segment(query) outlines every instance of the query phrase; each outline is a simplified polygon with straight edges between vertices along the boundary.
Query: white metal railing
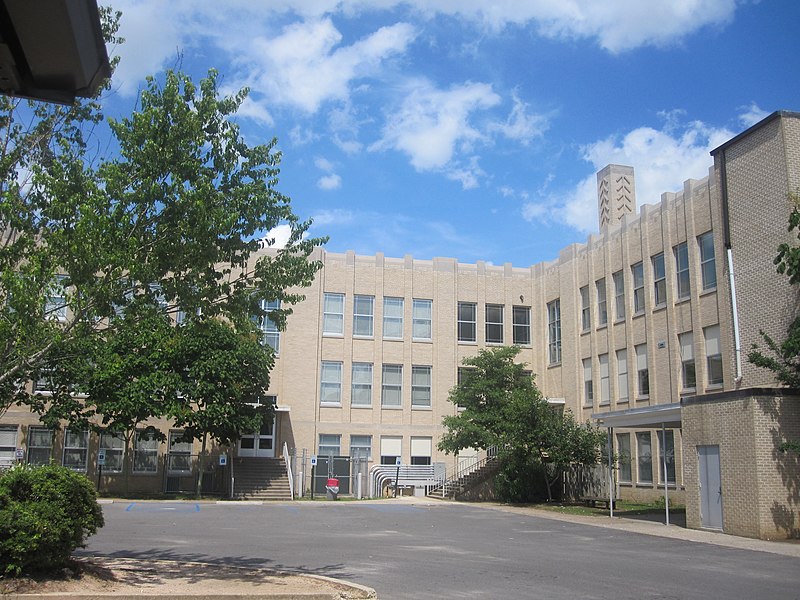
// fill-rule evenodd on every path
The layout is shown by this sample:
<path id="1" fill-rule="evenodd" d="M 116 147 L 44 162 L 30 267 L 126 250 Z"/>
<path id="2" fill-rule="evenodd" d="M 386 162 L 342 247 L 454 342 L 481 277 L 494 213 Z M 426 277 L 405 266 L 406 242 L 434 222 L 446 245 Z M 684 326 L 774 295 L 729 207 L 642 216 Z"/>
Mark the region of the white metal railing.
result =
<path id="1" fill-rule="evenodd" d="M 475 455 L 459 462 L 458 468 L 448 476 L 447 472 L 432 483 L 425 492 L 431 494 L 441 490 L 442 497 L 447 497 L 457 491 L 460 486 L 463 479 L 480 469 L 497 456 L 497 451 L 496 447 L 490 447 L 485 450 L 481 450 Z"/>
<path id="2" fill-rule="evenodd" d="M 288 477 L 290 492 L 290 496 L 293 501 L 294 498 L 294 479 L 292 471 L 291 462 L 291 458 L 289 454 L 288 447 L 286 442 L 284 442 L 282 450 L 282 456 L 284 460 L 286 467 Z"/>
<path id="3" fill-rule="evenodd" d="M 422 487 L 427 487 L 437 480 L 437 476 L 436 472 L 438 469 L 436 465 L 402 465 L 398 466 L 390 465 L 375 465 L 370 470 L 370 497 L 378 497 L 381 493 L 386 483 L 394 481 L 398 485 L 410 485 Z"/>

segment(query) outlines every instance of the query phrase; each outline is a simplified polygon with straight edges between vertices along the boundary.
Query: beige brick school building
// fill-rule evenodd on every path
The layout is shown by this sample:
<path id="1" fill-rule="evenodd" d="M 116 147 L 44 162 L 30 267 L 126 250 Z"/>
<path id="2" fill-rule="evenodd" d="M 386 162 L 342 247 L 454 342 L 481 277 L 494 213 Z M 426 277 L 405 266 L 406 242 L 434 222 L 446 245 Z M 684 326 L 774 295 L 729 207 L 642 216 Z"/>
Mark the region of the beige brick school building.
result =
<path id="1" fill-rule="evenodd" d="M 777 112 L 712 151 L 714 163 L 705 179 L 686 181 L 682 192 L 663 194 L 661 198 L 636 198 L 634 168 L 612 164 L 598 173 L 599 234 L 560 250 L 557 260 L 530 266 L 463 264 L 452 258 L 421 259 L 317 252 L 324 266 L 281 332 L 269 330 L 264 335 L 279 352 L 268 390 L 277 404 L 275 426 L 242 438 L 237 448 L 222 450 L 243 474 L 248 460 L 281 457 L 284 446 L 297 456 L 353 456 L 373 465 L 443 465 L 450 472 L 469 456 L 447 457 L 437 450 L 442 417 L 457 410 L 446 398 L 458 379 L 462 359 L 492 345 L 516 344 L 543 395 L 582 418 L 609 428 L 618 462 L 614 484 L 621 498 L 656 499 L 667 485 L 670 497 L 687 505 L 687 525 L 764 538 L 800 536 L 800 470 L 797 456 L 778 451 L 781 441 L 800 438 L 800 399 L 777 387 L 771 373 L 748 364 L 745 356 L 762 331 L 781 341 L 796 314 L 798 293 L 772 265 L 778 243 L 794 241 L 787 229 L 792 193 L 800 192 L 800 113 Z M 170 490 L 170 472 L 191 474 L 198 447 L 143 440 L 126 449 L 111 437 L 43 430 L 27 411 L 11 408 L 0 424 L 0 457 L 34 462 L 53 459 L 97 477 L 96 455 L 101 446 L 113 460 L 125 452 L 134 452 L 130 490 Z M 227 472 L 213 459 L 216 470 L 208 485 L 228 493 Z M 118 484 L 107 468 L 104 483 L 110 491 Z M 307 486 L 293 473 L 295 488 Z"/>

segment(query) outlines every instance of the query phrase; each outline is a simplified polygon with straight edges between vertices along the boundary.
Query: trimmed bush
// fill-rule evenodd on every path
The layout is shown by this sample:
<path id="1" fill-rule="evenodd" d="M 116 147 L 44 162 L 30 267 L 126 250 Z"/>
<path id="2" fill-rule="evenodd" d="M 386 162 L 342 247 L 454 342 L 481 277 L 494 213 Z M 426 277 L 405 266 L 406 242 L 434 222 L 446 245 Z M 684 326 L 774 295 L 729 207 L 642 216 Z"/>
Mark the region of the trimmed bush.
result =
<path id="1" fill-rule="evenodd" d="M 35 467 L 23 466 L 14 467 L 0 475 L 0 574 L 15 576 L 27 572 L 50 570 L 64 565 L 74 549 L 85 546 L 85 539 L 96 532 L 104 523 L 101 507 L 97 503 L 96 492 L 86 476 L 57 465 Z"/>

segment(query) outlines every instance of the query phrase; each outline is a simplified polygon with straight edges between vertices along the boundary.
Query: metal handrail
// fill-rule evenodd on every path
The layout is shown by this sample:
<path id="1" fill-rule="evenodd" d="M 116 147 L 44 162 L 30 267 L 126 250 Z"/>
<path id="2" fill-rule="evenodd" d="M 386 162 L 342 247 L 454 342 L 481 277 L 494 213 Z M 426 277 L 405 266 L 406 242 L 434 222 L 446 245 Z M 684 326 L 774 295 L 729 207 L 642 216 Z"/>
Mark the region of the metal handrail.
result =
<path id="1" fill-rule="evenodd" d="M 461 480 L 467 476 L 477 471 L 494 459 L 497 455 L 497 448 L 493 446 L 479 452 L 472 461 L 468 461 L 449 476 L 446 474 L 442 477 L 438 478 L 432 485 L 428 486 L 426 493 L 430 494 L 442 489 L 442 496 L 447 497 L 452 491 L 454 495 L 460 484 Z"/>
<path id="2" fill-rule="evenodd" d="M 284 460 L 286 467 L 289 483 L 290 492 L 290 496 L 293 501 L 294 497 L 294 479 L 292 471 L 291 462 L 287 444 L 288 443 L 284 442 L 282 450 L 282 456 Z"/>
<path id="3" fill-rule="evenodd" d="M 436 480 L 435 474 L 436 470 L 436 465 L 375 465 L 370 470 L 370 497 L 377 497 L 380 493 L 383 487 L 386 482 L 395 480 L 404 485 L 418 485 L 428 487 L 431 482 Z"/>

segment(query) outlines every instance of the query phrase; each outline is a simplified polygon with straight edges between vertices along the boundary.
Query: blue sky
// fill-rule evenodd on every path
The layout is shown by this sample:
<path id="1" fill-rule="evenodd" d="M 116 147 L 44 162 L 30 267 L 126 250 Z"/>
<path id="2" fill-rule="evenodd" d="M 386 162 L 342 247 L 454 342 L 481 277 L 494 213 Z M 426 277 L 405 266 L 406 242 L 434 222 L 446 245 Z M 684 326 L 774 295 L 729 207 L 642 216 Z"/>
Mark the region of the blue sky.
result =
<path id="1" fill-rule="evenodd" d="M 634 166 L 638 204 L 658 202 L 662 192 L 681 190 L 685 179 L 705 177 L 712 163 L 709 151 L 776 109 L 800 110 L 800 4 L 795 0 L 497 0 L 302 0 L 160 1 L 119 0 L 125 44 L 109 50 L 122 58 L 106 102 L 109 114 L 130 112 L 146 75 L 177 65 L 197 78 L 216 67 L 228 92 L 248 85 L 252 94 L 240 112 L 242 130 L 251 144 L 278 138 L 283 157 L 280 190 L 291 197 L 298 216 L 315 219 L 311 234 L 330 236 L 327 250 L 429 259 L 437 255 L 523 267 L 554 258 L 566 244 L 584 241 L 596 228 L 596 171 L 611 162 Z"/>

